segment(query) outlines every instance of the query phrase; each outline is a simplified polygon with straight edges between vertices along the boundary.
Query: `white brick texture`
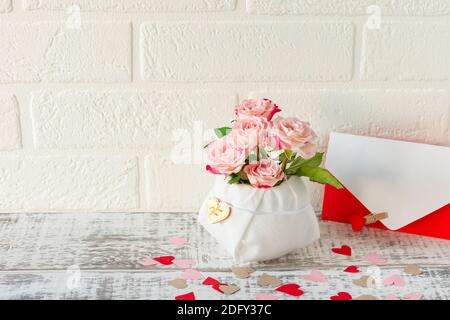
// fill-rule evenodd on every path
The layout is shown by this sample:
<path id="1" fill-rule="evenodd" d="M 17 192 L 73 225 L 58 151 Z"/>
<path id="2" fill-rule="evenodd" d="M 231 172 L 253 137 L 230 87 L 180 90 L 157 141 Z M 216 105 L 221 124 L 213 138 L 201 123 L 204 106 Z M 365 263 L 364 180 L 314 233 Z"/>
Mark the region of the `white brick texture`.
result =
<path id="1" fill-rule="evenodd" d="M 235 0 L 110 0 L 106 1 L 102 0 L 23 0 L 23 7 L 28 10 L 35 10 L 39 9 L 46 10 L 59 10 L 66 9 L 71 6 L 79 6 L 80 10 L 99 11 L 139 12 L 191 12 L 214 11 L 227 11 L 235 9 Z"/>
<path id="2" fill-rule="evenodd" d="M 327 145 L 329 132 L 334 131 L 396 139 L 407 141 L 444 145 L 450 146 L 450 95 L 448 91 L 440 90 L 384 90 L 373 89 L 369 90 L 314 90 L 292 91 L 276 91 L 251 93 L 249 97 L 269 96 L 278 103 L 285 116 L 297 116 L 305 121 L 309 121 L 319 136 L 319 143 L 324 150 Z M 315 183 L 310 183 L 313 204 L 317 211 L 321 209 L 323 194 L 323 187 Z"/>
<path id="3" fill-rule="evenodd" d="M 72 149 L 139 148 L 157 150 L 169 150 L 174 146 L 175 130 L 186 130 L 193 134 L 196 124 L 208 129 L 223 125 L 225 120 L 233 118 L 233 106 L 237 103 L 236 95 L 230 92 L 199 91 L 195 92 L 183 91 L 152 92 L 121 92 L 113 91 L 103 92 L 81 91 L 65 91 L 61 92 L 37 92 L 32 94 L 32 116 L 35 147 L 49 149 Z"/>
<path id="4" fill-rule="evenodd" d="M 269 96 L 280 106 L 285 116 L 296 116 L 310 122 L 313 128 L 317 131 L 321 145 L 326 146 L 328 139 L 328 134 L 332 131 L 369 135 L 379 137 L 442 145 L 450 145 L 450 96 L 448 91 L 442 90 L 381 90 L 377 89 L 357 90 L 328 90 L 276 91 L 250 93 L 250 96 Z"/>
<path id="5" fill-rule="evenodd" d="M 12 7 L 12 5 L 11 0 L 0 0 L 0 13 L 6 13 L 11 11 Z"/>
<path id="6" fill-rule="evenodd" d="M 247 6 L 247 11 L 254 14 L 271 15 L 367 15 L 371 14 L 370 6 L 377 6 L 381 15 L 437 15 L 450 14 L 450 2 L 446 0 L 278 0 L 274 1 L 262 0 L 246 0 Z"/>
<path id="7" fill-rule="evenodd" d="M 99 23 L 82 21 L 78 30 L 77 25 L 49 22 L 0 23 L 0 60 L 2 64 L 0 71 L 0 83 L 17 82 L 91 82 L 95 81 L 102 82 L 130 81 L 131 77 L 131 27 L 129 23 Z"/>
<path id="8" fill-rule="evenodd" d="M 281 23 L 264 22 L 260 23 L 190 23 L 144 24 L 141 28 L 141 39 L 142 77 L 146 80 L 169 81 L 265 81 L 288 80 L 350 80 L 352 73 L 353 47 L 354 29 L 351 23 L 340 22 L 306 23 Z"/>
<path id="9" fill-rule="evenodd" d="M 200 164 L 177 164 L 169 159 L 162 157 L 148 156 L 145 162 L 146 172 L 146 189 L 147 203 L 144 210 L 151 211 L 159 211 L 174 212 L 185 211 L 190 212 L 197 211 L 212 185 L 214 180 L 214 176 L 206 171 L 204 165 Z"/>
<path id="10" fill-rule="evenodd" d="M 213 138 L 212 128 L 229 125 L 235 104 L 248 97 L 269 97 L 280 105 L 285 116 L 295 115 L 310 122 L 319 135 L 320 148 L 325 151 L 330 131 L 334 131 L 450 146 L 450 0 L 124 0 L 0 0 L 0 212 L 90 211 L 163 212 L 196 211 L 212 185 L 214 176 L 206 172 L 203 160 L 204 145 Z M 323 186 L 310 184 L 315 208 L 321 210 Z"/>
<path id="11" fill-rule="evenodd" d="M 17 149 L 21 147 L 21 135 L 19 113 L 17 102 L 16 98 L 12 95 L 0 93 L 0 150 L 8 150 Z"/>
<path id="12" fill-rule="evenodd" d="M 21 210 L 34 211 L 40 211 L 93 210 L 98 211 L 135 210 L 139 205 L 137 161 L 133 158 L 122 157 L 48 157 L 28 157 L 23 159 L 16 157 L 0 157 L 0 211 L 4 212 Z"/>
<path id="13" fill-rule="evenodd" d="M 389 23 L 382 23 L 381 29 L 365 29 L 363 35 L 363 44 L 361 60 L 361 78 L 367 80 L 450 80 L 450 23 L 414 22 L 397 23 L 399 22 Z"/>

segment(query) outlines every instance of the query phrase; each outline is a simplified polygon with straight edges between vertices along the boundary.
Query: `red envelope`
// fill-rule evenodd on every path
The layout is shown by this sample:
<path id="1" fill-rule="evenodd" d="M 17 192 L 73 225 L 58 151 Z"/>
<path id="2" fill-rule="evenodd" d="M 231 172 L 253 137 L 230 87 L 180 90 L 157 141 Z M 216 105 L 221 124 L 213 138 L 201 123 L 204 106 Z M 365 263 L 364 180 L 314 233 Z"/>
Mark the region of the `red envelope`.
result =
<path id="1" fill-rule="evenodd" d="M 348 223 L 354 215 L 364 216 L 374 212 L 388 212 L 388 218 L 367 226 L 383 229 L 446 239 L 450 239 L 450 148 L 391 140 L 336 133 L 331 133 L 326 163 L 326 167 L 341 181 L 345 188 L 339 190 L 327 185 L 325 191 L 322 213 L 322 219 Z"/>

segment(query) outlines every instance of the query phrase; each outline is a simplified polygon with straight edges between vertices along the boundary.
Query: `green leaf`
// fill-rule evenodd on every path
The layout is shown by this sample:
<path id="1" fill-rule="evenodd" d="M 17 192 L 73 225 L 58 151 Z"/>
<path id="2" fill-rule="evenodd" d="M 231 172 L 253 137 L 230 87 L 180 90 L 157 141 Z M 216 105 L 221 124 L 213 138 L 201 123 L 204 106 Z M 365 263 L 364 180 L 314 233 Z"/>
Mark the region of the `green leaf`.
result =
<path id="1" fill-rule="evenodd" d="M 251 152 L 248 157 L 248 161 L 250 162 L 259 160 L 258 159 L 258 158 L 255 152 Z"/>
<path id="2" fill-rule="evenodd" d="M 317 182 L 323 184 L 328 184 L 338 189 L 342 189 L 343 187 L 339 181 L 327 170 L 323 168 L 317 167 L 305 166 L 301 166 L 297 171 L 295 175 L 298 176 L 304 176 L 308 177 L 311 181 Z"/>
<path id="3" fill-rule="evenodd" d="M 238 183 L 241 177 L 240 178 L 240 174 L 232 174 L 231 176 L 230 174 L 230 179 L 228 181 L 229 184 L 233 184 Z"/>
<path id="4" fill-rule="evenodd" d="M 228 127 L 223 127 L 219 128 L 215 128 L 214 131 L 218 138 L 221 138 L 225 136 L 229 133 L 230 133 L 232 129 Z"/>
<path id="5" fill-rule="evenodd" d="M 302 166 L 317 167 L 322 163 L 323 155 L 323 153 L 316 153 L 312 158 L 308 159 L 304 159 L 300 157 L 298 157 L 292 161 L 289 167 L 290 168 L 287 168 L 285 173 L 288 175 L 296 175 L 297 172 Z"/>
<path id="6" fill-rule="evenodd" d="M 261 159 L 265 159 L 269 157 L 268 153 L 263 149 L 259 149 L 259 158 Z"/>
<path id="7" fill-rule="evenodd" d="M 284 152 L 279 155 L 279 160 L 283 162 L 283 161 L 286 162 L 290 160 L 294 155 L 295 153 L 293 151 L 289 150 L 284 150 Z"/>

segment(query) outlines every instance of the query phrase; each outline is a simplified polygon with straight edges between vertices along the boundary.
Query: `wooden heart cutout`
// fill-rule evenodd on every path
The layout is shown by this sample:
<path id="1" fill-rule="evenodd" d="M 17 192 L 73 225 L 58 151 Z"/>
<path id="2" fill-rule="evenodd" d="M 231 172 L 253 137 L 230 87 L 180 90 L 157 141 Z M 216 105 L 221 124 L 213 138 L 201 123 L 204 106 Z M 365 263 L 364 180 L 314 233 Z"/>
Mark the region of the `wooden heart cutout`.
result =
<path id="1" fill-rule="evenodd" d="M 408 265 L 404 268 L 404 272 L 408 274 L 415 275 L 417 275 L 421 273 L 422 272 L 421 268 L 418 265 L 414 264 L 410 264 L 412 265 Z"/>
<path id="2" fill-rule="evenodd" d="M 207 212 L 208 220 L 213 224 L 221 222 L 225 220 L 229 217 L 231 213 L 231 209 L 228 205 L 217 198 L 210 198 L 207 202 Z"/>
<path id="3" fill-rule="evenodd" d="M 282 284 L 281 280 L 273 276 L 271 276 L 265 273 L 263 273 L 263 274 L 259 276 L 257 282 L 259 286 L 265 287 L 270 286 L 274 288 L 278 287 Z"/>
<path id="4" fill-rule="evenodd" d="M 353 284 L 365 288 L 376 288 L 376 282 L 374 278 L 369 276 L 362 276 L 361 278 L 354 280 L 353 279 Z"/>
<path id="5" fill-rule="evenodd" d="M 255 270 L 249 267 L 232 267 L 231 270 L 234 275 L 238 278 L 241 279 L 245 279 L 249 277 L 251 273 L 253 273 Z"/>
<path id="6" fill-rule="evenodd" d="M 187 283 L 185 279 L 178 278 L 168 281 L 168 284 L 178 289 L 183 289 L 187 287 Z"/>
<path id="7" fill-rule="evenodd" d="M 239 291 L 240 289 L 241 288 L 235 285 L 220 285 L 219 288 L 221 291 L 227 295 L 231 295 Z"/>
<path id="8" fill-rule="evenodd" d="M 355 300 L 377 300 L 379 299 L 375 296 L 366 294 L 364 294 L 357 297 L 353 299 Z"/>

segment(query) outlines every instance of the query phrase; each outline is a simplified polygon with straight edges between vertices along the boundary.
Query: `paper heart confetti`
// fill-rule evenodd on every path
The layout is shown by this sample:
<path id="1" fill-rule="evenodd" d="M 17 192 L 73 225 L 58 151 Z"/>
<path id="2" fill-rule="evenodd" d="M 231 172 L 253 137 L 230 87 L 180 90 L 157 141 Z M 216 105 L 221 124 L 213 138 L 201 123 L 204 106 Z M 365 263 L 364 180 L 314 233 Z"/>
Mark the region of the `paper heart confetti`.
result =
<path id="1" fill-rule="evenodd" d="M 399 299 L 395 294 L 391 293 L 392 294 L 388 294 L 385 298 L 385 300 L 399 300 Z"/>
<path id="2" fill-rule="evenodd" d="M 385 278 L 383 282 L 385 286 L 390 286 L 392 285 L 397 286 L 401 286 L 399 287 L 405 286 L 406 283 L 404 279 L 398 274 L 393 274 Z"/>
<path id="3" fill-rule="evenodd" d="M 211 277 L 207 277 L 202 283 L 204 285 L 216 285 L 220 283 L 217 279 Z"/>
<path id="4" fill-rule="evenodd" d="M 171 237 L 169 237 L 168 240 L 176 249 L 181 248 L 186 245 L 187 241 L 187 238 L 183 237 L 173 236 Z"/>
<path id="5" fill-rule="evenodd" d="M 352 283 L 360 287 L 367 288 L 376 288 L 376 282 L 374 278 L 366 275 L 367 276 L 363 276 L 360 278 L 352 281 Z"/>
<path id="6" fill-rule="evenodd" d="M 173 262 L 176 266 L 180 268 L 185 269 L 191 268 L 194 262 L 192 261 L 194 260 L 186 259 L 174 259 Z"/>
<path id="7" fill-rule="evenodd" d="M 358 273 L 360 272 L 357 266 L 351 265 L 347 267 L 343 270 L 343 272 L 352 273 Z"/>
<path id="8" fill-rule="evenodd" d="M 190 293 L 183 294 L 175 297 L 175 300 L 195 300 L 195 294 L 192 292 L 188 292 Z"/>
<path id="9" fill-rule="evenodd" d="M 187 287 L 187 283 L 185 279 L 177 278 L 175 279 L 171 279 L 173 280 L 168 281 L 168 284 L 178 289 L 183 289 Z"/>
<path id="10" fill-rule="evenodd" d="M 281 297 L 278 296 L 266 293 L 258 293 L 255 295 L 255 299 L 258 300 L 277 300 Z"/>
<path id="11" fill-rule="evenodd" d="M 304 290 L 303 292 L 300 288 L 300 285 L 296 284 L 285 284 L 275 289 L 275 290 L 289 295 L 296 296 L 300 296 L 304 294 Z"/>
<path id="12" fill-rule="evenodd" d="M 227 286 L 227 284 L 219 283 L 220 284 L 215 284 L 211 286 L 212 288 L 222 294 L 224 294 L 224 291 L 220 288 L 223 286 Z"/>
<path id="13" fill-rule="evenodd" d="M 350 219 L 350 221 L 352 228 L 353 231 L 360 231 L 365 226 L 366 222 L 365 218 L 363 216 L 357 215 L 352 215 Z"/>
<path id="14" fill-rule="evenodd" d="M 403 296 L 404 299 L 409 300 L 422 300 L 423 296 L 423 294 L 419 292 L 414 292 L 412 293 L 408 293 Z"/>
<path id="15" fill-rule="evenodd" d="M 301 276 L 300 278 L 307 281 L 315 282 L 320 283 L 324 283 L 328 282 L 328 280 L 326 276 L 321 272 L 318 270 L 313 270 L 309 275 Z"/>
<path id="16" fill-rule="evenodd" d="M 352 300 L 352 296 L 347 292 L 338 292 L 337 295 L 333 296 L 330 297 L 331 300 Z"/>
<path id="17" fill-rule="evenodd" d="M 364 294 L 365 295 L 361 295 L 353 299 L 354 300 L 378 300 L 378 298 L 376 296 Z"/>
<path id="18" fill-rule="evenodd" d="M 331 249 L 334 253 L 347 256 L 351 256 L 352 252 L 352 251 L 350 247 L 346 245 L 343 245 L 339 248 L 333 248 Z"/>
<path id="19" fill-rule="evenodd" d="M 370 253 L 370 254 L 363 257 L 362 259 L 367 262 L 377 265 L 384 265 L 386 262 L 385 258 L 380 254 L 378 253 Z"/>
<path id="20" fill-rule="evenodd" d="M 223 286 L 228 284 L 220 283 L 218 280 L 211 277 L 207 277 L 202 283 L 204 285 L 209 285 L 215 290 L 223 294 L 224 293 L 220 288 L 220 286 Z"/>
<path id="21" fill-rule="evenodd" d="M 249 277 L 251 273 L 253 273 L 255 270 L 249 267 L 232 267 L 231 270 L 234 275 L 238 278 L 240 279 L 244 279 Z"/>
<path id="22" fill-rule="evenodd" d="M 140 263 L 145 266 L 154 265 L 158 263 L 158 262 L 151 258 L 148 258 L 144 260 Z"/>
<path id="23" fill-rule="evenodd" d="M 416 264 L 413 264 L 405 266 L 404 271 L 405 273 L 413 275 L 417 275 L 421 273 L 422 272 L 421 268 L 417 265 Z"/>
<path id="24" fill-rule="evenodd" d="M 160 256 L 162 257 L 157 257 L 152 259 L 163 265 L 170 265 L 172 264 L 175 257 L 171 256 Z"/>
<path id="25" fill-rule="evenodd" d="M 274 288 L 280 286 L 282 282 L 281 281 L 281 280 L 273 276 L 271 276 L 265 273 L 264 273 L 258 277 L 257 284 L 260 286 L 265 287 L 270 286 Z"/>
<path id="26" fill-rule="evenodd" d="M 240 287 L 235 285 L 220 285 L 219 288 L 223 293 L 227 295 L 231 295 L 239 291 L 240 289 Z"/>
<path id="27" fill-rule="evenodd" d="M 186 279 L 195 280 L 199 280 L 204 278 L 204 276 L 198 271 L 194 269 L 187 269 L 181 274 L 181 278 Z"/>

